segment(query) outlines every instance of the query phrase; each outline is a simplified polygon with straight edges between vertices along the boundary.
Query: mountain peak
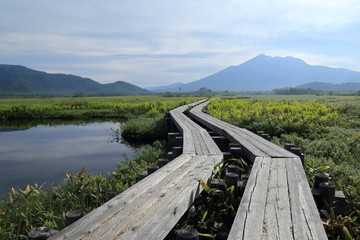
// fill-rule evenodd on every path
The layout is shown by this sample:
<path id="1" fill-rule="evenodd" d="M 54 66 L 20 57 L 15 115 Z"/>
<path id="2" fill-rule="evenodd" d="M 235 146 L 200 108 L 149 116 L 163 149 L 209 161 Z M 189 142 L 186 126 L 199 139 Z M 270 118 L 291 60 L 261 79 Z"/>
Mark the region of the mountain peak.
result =
<path id="1" fill-rule="evenodd" d="M 182 91 L 195 91 L 203 87 L 216 91 L 232 90 L 233 91 L 269 91 L 273 89 L 287 87 L 294 87 L 299 85 L 316 81 L 325 81 L 330 83 L 353 82 L 360 82 L 360 72 L 356 72 L 348 70 L 331 68 L 323 66 L 313 66 L 298 58 L 288 56 L 284 57 L 274 57 L 261 54 L 237 66 L 229 67 L 209 76 L 193 82 L 185 84 L 181 87 Z M 174 92 L 179 90 L 172 89 Z"/>
<path id="2" fill-rule="evenodd" d="M 290 56 L 281 57 L 279 56 L 271 57 L 273 56 L 268 56 L 264 54 L 259 54 L 259 55 L 253 58 L 246 62 L 257 62 L 255 63 L 264 62 L 270 62 L 277 63 L 275 62 L 282 63 L 286 62 L 288 63 L 292 63 L 290 62 L 297 63 L 306 64 L 306 62 L 298 58 L 297 58 Z"/>

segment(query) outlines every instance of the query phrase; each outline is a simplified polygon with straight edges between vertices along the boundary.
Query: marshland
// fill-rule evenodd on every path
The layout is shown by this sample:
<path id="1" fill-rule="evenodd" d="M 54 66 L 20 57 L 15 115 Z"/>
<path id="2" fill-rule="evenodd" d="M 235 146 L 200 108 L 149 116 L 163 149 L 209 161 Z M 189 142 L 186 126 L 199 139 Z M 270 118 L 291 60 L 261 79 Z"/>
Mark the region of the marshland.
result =
<path id="1" fill-rule="evenodd" d="M 69 120 L 77 121 L 79 129 L 88 121 L 94 121 L 106 118 L 111 122 L 122 122 L 118 124 L 105 126 L 109 129 L 109 141 L 120 142 L 129 141 L 128 145 L 142 144 L 140 148 L 132 148 L 125 156 L 118 152 L 118 161 L 104 171 L 87 171 L 75 156 L 72 161 L 63 163 L 63 176 L 51 187 L 42 184 L 53 180 L 43 179 L 36 184 L 30 180 L 20 184 L 14 181 L 12 186 L 7 189 L 7 194 L 0 203 L 0 235 L 2 239 L 25 239 L 28 232 L 35 227 L 44 226 L 60 230 L 65 226 L 64 213 L 72 209 L 83 209 L 86 213 L 96 208 L 134 184 L 138 175 L 160 158 L 165 157 L 167 152 L 165 124 L 163 118 L 165 112 L 174 108 L 201 99 L 197 97 L 167 97 L 144 96 L 140 97 L 111 97 L 44 99 L 0 99 L 0 115 L 2 128 L 11 129 L 32 129 L 36 126 L 52 125 L 59 121 Z M 281 146 L 287 142 L 291 142 L 303 149 L 306 157 L 306 164 L 304 168 L 311 186 L 314 173 L 326 173 L 336 185 L 336 189 L 343 191 L 346 197 L 346 215 L 337 215 L 328 208 L 328 216 L 323 216 L 325 228 L 330 239 L 347 239 L 359 237 L 359 182 L 360 173 L 358 163 L 360 152 L 360 98 L 355 96 L 291 96 L 253 95 L 246 99 L 223 100 L 219 99 L 211 100 L 206 110 L 208 114 L 237 126 L 253 131 L 262 130 L 270 134 L 273 142 Z M 228 232 L 223 226 L 227 224 L 223 219 L 210 214 L 207 208 L 201 204 L 206 197 L 206 183 L 203 183 L 204 193 L 179 223 L 177 227 L 191 226 L 198 221 L 203 239 L 213 238 L 220 239 L 224 238 Z M 223 206 L 228 215 L 232 214 L 232 209 L 239 204 L 228 199 Z M 18 150 L 23 156 L 24 161 L 20 163 L 18 171 L 23 167 L 29 168 L 25 161 L 27 153 Z M 15 144 L 6 143 L 4 132 L 0 132 L 1 140 L 10 147 Z M 95 155 L 100 161 L 104 156 L 89 151 L 89 155 Z M 11 176 L 1 175 L 1 185 Z M 53 132 L 51 138 L 56 139 L 58 133 Z M 88 128 L 88 132 L 96 131 Z M 42 159 L 46 162 L 51 159 Z"/>

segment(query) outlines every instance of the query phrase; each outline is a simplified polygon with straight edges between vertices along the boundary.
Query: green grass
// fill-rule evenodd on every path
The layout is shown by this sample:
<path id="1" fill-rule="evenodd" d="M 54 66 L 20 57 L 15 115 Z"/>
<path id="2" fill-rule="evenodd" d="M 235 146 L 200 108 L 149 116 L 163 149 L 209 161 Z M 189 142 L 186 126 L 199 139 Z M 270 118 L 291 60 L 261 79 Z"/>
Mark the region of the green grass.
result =
<path id="1" fill-rule="evenodd" d="M 346 232 L 344 226 L 354 238 L 359 238 L 359 193 L 360 186 L 358 161 L 359 157 L 360 130 L 360 98 L 348 96 L 263 96 L 251 96 L 250 101 L 290 102 L 294 101 L 303 103 L 310 102 L 315 102 L 308 112 L 309 117 L 308 121 L 304 121 L 300 118 L 293 120 L 287 128 L 283 127 L 277 130 L 274 142 L 281 145 L 285 142 L 292 142 L 303 148 L 306 155 L 306 163 L 305 170 L 310 182 L 313 175 L 319 172 L 326 172 L 336 184 L 338 190 L 342 190 L 347 198 L 347 216 L 333 216 L 326 229 L 330 235 L 330 239 L 345 239 Z M 160 142 L 156 142 L 151 146 L 145 147 L 134 160 L 128 160 L 118 164 L 118 170 L 109 176 L 90 176 L 82 170 L 76 174 L 68 174 L 66 179 L 58 187 L 45 190 L 38 186 L 29 186 L 24 190 L 14 189 L 9 195 L 9 201 L 0 200 L 0 239 L 26 239 L 27 232 L 34 228 L 45 225 L 52 228 L 60 229 L 64 228 L 64 212 L 74 209 L 82 209 L 88 212 L 120 193 L 136 182 L 136 176 L 165 154 L 165 145 Z M 163 125 L 161 113 L 172 108 L 200 99 L 195 97 L 175 97 L 170 98 L 151 96 L 139 97 L 115 97 L 28 99 L 0 99 L 0 119 L 9 126 L 15 126 L 8 119 L 44 121 L 51 119 L 75 119 L 79 121 L 96 118 L 122 118 L 133 119 L 124 125 L 129 139 L 148 138 L 153 137 L 155 132 L 161 134 L 159 130 Z M 271 109 L 265 114 L 266 118 L 258 118 L 248 121 L 253 130 L 264 130 L 254 128 L 271 126 L 270 131 L 275 125 L 269 125 L 269 120 L 282 114 L 269 107 L 260 107 L 260 103 L 258 110 Z M 205 214 L 206 210 L 199 206 L 200 210 L 192 215 L 201 215 L 200 224 L 205 232 L 208 226 L 204 223 L 208 220 Z M 324 118 L 319 121 L 311 116 L 312 113 Z M 233 107 L 234 102 L 230 102 L 223 107 L 228 108 Z M 232 117 L 238 123 L 242 121 L 239 113 L 239 119 Z M 304 111 L 303 105 L 293 104 Z M 306 129 L 305 133 L 299 132 L 302 128 Z M 300 121 L 302 125 L 300 128 L 296 126 Z M 274 103 L 270 106 L 282 106 Z M 319 107 L 325 111 L 316 111 Z M 220 107 L 217 111 L 223 111 Z"/>
<path id="2" fill-rule="evenodd" d="M 183 97 L 169 98 L 148 96 L 146 97 L 109 97 L 75 98 L 41 99 L 4 99 L 0 100 L 0 120 L 7 121 L 7 120 L 28 119 L 80 119 L 103 118 L 118 118 L 127 119 L 136 117 L 142 114 L 149 114 L 162 113 L 170 109 L 198 100 L 198 97 Z"/>
<path id="3" fill-rule="evenodd" d="M 135 183 L 137 175 L 146 170 L 147 166 L 156 163 L 157 159 L 165 156 L 165 146 L 164 142 L 156 142 L 152 145 L 147 145 L 143 149 L 138 151 L 135 158 L 118 163 L 118 170 L 107 176 L 99 175 L 91 176 L 82 169 L 79 173 L 73 174 L 68 173 L 66 179 L 56 187 L 44 190 L 41 186 L 27 186 L 26 189 L 13 189 L 9 195 L 9 200 L 0 200 L 0 239 L 4 240 L 11 239 L 27 239 L 27 234 L 30 230 L 41 226 L 45 226 L 60 230 L 65 227 L 65 220 L 64 216 L 65 212 L 75 209 L 81 209 L 87 213 L 103 204 L 117 195 Z"/>
<path id="4" fill-rule="evenodd" d="M 208 109 L 209 114 L 244 128 L 254 131 L 263 130 L 274 135 L 273 142 L 282 146 L 287 142 L 293 143 L 304 150 L 306 162 L 305 169 L 310 184 L 315 173 L 326 173 L 335 184 L 337 190 L 343 191 L 346 197 L 346 216 L 335 216 L 331 208 L 327 208 L 329 218 L 325 227 L 330 239 L 349 239 L 350 235 L 357 240 L 360 236 L 360 229 L 358 221 L 360 217 L 360 167 L 358 163 L 360 156 L 360 98 L 352 96 L 269 96 L 251 96 L 248 100 L 217 100 L 209 104 Z"/>

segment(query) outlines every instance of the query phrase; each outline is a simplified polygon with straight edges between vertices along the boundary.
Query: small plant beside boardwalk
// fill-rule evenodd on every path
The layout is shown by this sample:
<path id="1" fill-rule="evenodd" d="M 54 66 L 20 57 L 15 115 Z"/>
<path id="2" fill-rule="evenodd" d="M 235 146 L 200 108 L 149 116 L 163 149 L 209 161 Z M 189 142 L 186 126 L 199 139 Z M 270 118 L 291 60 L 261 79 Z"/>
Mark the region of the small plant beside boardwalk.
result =
<path id="1" fill-rule="evenodd" d="M 198 196 L 192 205 L 165 239 L 168 240 L 177 239 L 176 236 L 177 232 L 181 229 L 188 228 L 195 229 L 199 234 L 199 239 L 212 239 L 225 240 L 227 239 L 238 209 L 248 177 L 252 167 L 243 159 L 232 158 L 232 159 L 218 163 L 214 167 L 214 176 L 206 182 L 201 179 L 200 184 L 204 191 Z M 227 185 L 224 180 L 227 170 L 229 166 L 238 170 L 239 179 L 241 184 L 236 187 L 233 185 Z"/>
<path id="2" fill-rule="evenodd" d="M 342 103 L 342 98 L 323 98 L 316 101 L 307 101 L 303 98 L 301 102 L 288 100 L 282 101 L 280 95 L 278 99 L 266 100 L 257 100 L 253 98 L 249 100 L 214 100 L 208 105 L 207 112 L 213 116 L 243 128 L 246 128 L 255 132 L 261 130 L 271 134 L 273 142 L 281 146 L 285 143 L 292 143 L 303 149 L 305 156 L 305 169 L 310 185 L 312 185 L 314 174 L 319 173 L 327 174 L 331 182 L 335 184 L 337 190 L 342 191 L 346 197 L 345 214 L 336 215 L 331 204 L 319 210 L 329 239 L 360 239 L 359 221 L 360 217 L 360 171 L 358 162 L 360 157 L 360 99 L 354 97 L 353 102 L 349 101 Z"/>

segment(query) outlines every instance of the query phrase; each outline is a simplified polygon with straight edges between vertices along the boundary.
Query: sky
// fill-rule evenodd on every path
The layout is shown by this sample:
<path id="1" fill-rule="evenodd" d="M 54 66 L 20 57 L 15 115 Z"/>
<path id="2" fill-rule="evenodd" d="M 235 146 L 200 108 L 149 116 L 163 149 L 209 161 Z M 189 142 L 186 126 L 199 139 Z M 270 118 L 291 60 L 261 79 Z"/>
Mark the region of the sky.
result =
<path id="1" fill-rule="evenodd" d="M 215 73 L 230 66 L 236 66 L 260 54 L 272 56 L 291 56 L 302 59 L 312 65 L 321 65 L 345 68 L 360 72 L 360 0 L 238 0 L 234 1 L 208 0 L 109 0 L 105 1 L 95 0 L 0 0 L 0 64 L 15 64 L 51 73 L 66 73 L 90 78 L 101 83 L 109 83 L 117 81 L 125 81 L 141 87 L 159 86 L 180 82 L 184 83 L 194 81 Z"/>

